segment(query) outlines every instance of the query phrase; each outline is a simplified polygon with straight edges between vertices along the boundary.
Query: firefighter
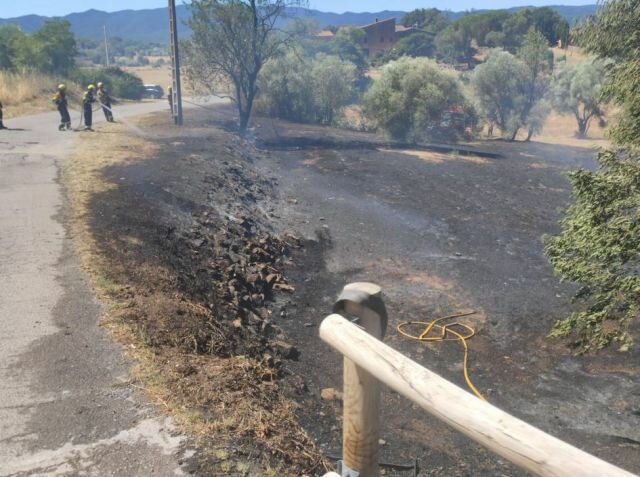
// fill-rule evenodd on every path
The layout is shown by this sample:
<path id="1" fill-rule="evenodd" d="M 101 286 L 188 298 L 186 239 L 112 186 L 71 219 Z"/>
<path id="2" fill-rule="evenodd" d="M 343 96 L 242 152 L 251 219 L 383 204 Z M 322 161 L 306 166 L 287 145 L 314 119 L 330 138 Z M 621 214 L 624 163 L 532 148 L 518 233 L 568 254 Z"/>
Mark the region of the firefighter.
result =
<path id="1" fill-rule="evenodd" d="M 61 120 L 59 127 L 58 126 L 59 131 L 70 130 L 71 128 L 71 120 L 68 109 L 68 105 L 66 93 L 66 85 L 60 84 L 57 89 L 57 91 L 52 100 L 52 102 L 56 105 L 58 110 L 60 114 Z"/>
<path id="2" fill-rule="evenodd" d="M 168 86 L 167 89 L 168 95 L 167 93 L 167 98 L 169 103 L 171 116 L 173 117 L 174 116 L 173 105 L 173 91 L 172 86 Z"/>
<path id="3" fill-rule="evenodd" d="M 95 93 L 95 87 L 93 84 L 89 84 L 83 96 L 83 111 L 85 126 L 85 131 L 93 131 L 92 126 L 92 112 L 93 114 L 92 105 L 96 102 Z"/>
<path id="4" fill-rule="evenodd" d="M 103 83 L 99 82 L 97 85 L 97 94 L 98 100 L 102 107 L 105 117 L 108 122 L 115 122 L 113 116 L 112 108 L 112 104 L 110 96 L 108 92 L 105 88 Z"/>
<path id="5" fill-rule="evenodd" d="M 9 129 L 5 127 L 3 123 L 3 106 L 1 100 L 0 103 L 0 130 L 5 129 Z"/>

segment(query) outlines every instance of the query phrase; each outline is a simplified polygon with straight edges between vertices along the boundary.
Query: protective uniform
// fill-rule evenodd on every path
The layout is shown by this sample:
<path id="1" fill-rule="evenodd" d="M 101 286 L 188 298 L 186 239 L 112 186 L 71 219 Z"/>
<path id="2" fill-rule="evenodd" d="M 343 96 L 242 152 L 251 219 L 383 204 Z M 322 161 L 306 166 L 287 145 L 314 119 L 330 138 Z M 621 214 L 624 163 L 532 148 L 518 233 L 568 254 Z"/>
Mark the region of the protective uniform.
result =
<path id="1" fill-rule="evenodd" d="M 52 101 L 56 106 L 60 114 L 61 122 L 58 128 L 61 131 L 66 130 L 64 129 L 71 130 L 71 121 L 68 109 L 68 104 L 66 94 L 66 86 L 62 84 L 58 86 L 58 91 L 53 97 Z"/>
<path id="2" fill-rule="evenodd" d="M 111 99 L 110 96 L 105 88 L 103 83 L 98 83 L 98 89 L 97 94 L 98 100 L 102 107 L 105 117 L 108 122 L 114 122 Z"/>
<path id="3" fill-rule="evenodd" d="M 83 111 L 85 126 L 85 130 L 93 131 L 92 126 L 92 112 L 93 114 L 92 105 L 97 101 L 94 94 L 95 86 L 90 84 L 83 96 Z"/>
<path id="4" fill-rule="evenodd" d="M 8 129 L 4 126 L 3 121 L 3 106 L 1 101 L 0 103 L 0 130 L 4 129 Z"/>

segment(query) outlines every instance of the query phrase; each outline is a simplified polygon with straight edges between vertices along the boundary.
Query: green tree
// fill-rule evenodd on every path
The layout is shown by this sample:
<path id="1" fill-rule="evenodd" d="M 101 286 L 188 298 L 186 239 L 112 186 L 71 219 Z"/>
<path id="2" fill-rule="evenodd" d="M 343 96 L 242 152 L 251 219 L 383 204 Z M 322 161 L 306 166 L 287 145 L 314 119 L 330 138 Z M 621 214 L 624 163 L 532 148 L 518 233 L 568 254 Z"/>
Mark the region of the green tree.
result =
<path id="1" fill-rule="evenodd" d="M 505 138 L 513 140 L 517 132 L 524 123 L 528 102 L 528 98 L 526 86 L 529 80 L 530 72 L 525 64 L 509 52 L 498 50 L 492 50 L 485 63 L 478 66 L 471 75 L 471 83 L 484 116 L 489 122 L 497 124 Z"/>
<path id="2" fill-rule="evenodd" d="M 0 69 L 5 69 L 9 70 L 13 69 L 17 66 L 18 58 L 18 53 L 22 45 L 26 43 L 27 39 L 26 35 L 15 25 L 6 25 L 0 27 Z"/>
<path id="3" fill-rule="evenodd" d="M 42 27 L 33 34 L 30 39 L 31 53 L 30 58 L 22 58 L 22 67 L 27 67 L 30 65 L 41 71 L 54 74 L 67 75 L 75 68 L 75 58 L 77 54 L 76 41 L 73 34 L 70 29 L 71 25 L 67 20 L 47 20 Z"/>
<path id="4" fill-rule="evenodd" d="M 576 119 L 578 127 L 577 136 L 582 138 L 586 137 L 592 120 L 596 118 L 602 119 L 604 115 L 602 108 L 603 99 L 601 94 L 605 76 L 605 65 L 603 61 L 596 59 L 588 59 L 574 65 L 564 62 L 559 65 L 554 76 L 552 87 L 552 92 L 554 107 L 560 112 L 572 114 Z"/>
<path id="5" fill-rule="evenodd" d="M 617 149 L 598 153 L 599 168 L 595 171 L 580 170 L 570 174 L 575 202 L 567 210 L 561 224 L 563 229 L 559 235 L 546 240 L 546 254 L 562 280 L 571 281 L 581 285 L 576 298 L 582 305 L 579 310 L 557 323 L 551 336 L 570 337 L 581 352 L 602 348 L 613 343 L 619 344 L 622 352 L 631 348 L 633 337 L 630 328 L 640 314 L 640 165 L 638 157 L 640 150 L 640 92 L 638 88 L 638 66 L 640 62 L 640 37 L 637 33 L 640 22 L 640 11 L 636 0 L 611 0 L 604 3 L 597 16 L 580 29 L 576 39 L 589 52 L 598 56 L 600 61 L 609 60 L 607 80 L 603 92 L 621 110 L 621 120 L 609 131 Z"/>
<path id="6" fill-rule="evenodd" d="M 476 52 L 472 44 L 472 35 L 468 24 L 462 23 L 456 23 L 449 26 L 443 30 L 436 36 L 435 41 L 436 46 L 439 56 L 445 61 L 449 63 L 455 63 L 461 60 L 467 63 L 467 67 L 471 68 L 473 64 L 473 58 Z"/>
<path id="7" fill-rule="evenodd" d="M 485 40 L 486 46 L 493 48 L 506 48 L 506 36 L 504 32 L 500 31 L 491 31 L 485 36 Z"/>
<path id="8" fill-rule="evenodd" d="M 416 9 L 406 14 L 401 20 L 401 24 L 407 27 L 416 27 L 432 34 L 436 34 L 443 30 L 448 25 L 449 21 L 447 17 L 440 10 L 433 8 L 423 9 Z"/>
<path id="9" fill-rule="evenodd" d="M 265 67 L 259 81 L 260 96 L 257 103 L 258 111 L 271 116 L 302 122 L 332 123 L 341 109 L 352 101 L 355 95 L 356 66 L 351 63 L 344 61 L 337 57 L 320 54 L 310 60 L 301 56 L 300 52 L 291 49 L 287 54 L 270 61 Z"/>
<path id="10" fill-rule="evenodd" d="M 329 43 L 325 53 L 332 55 L 338 56 L 341 60 L 349 62 L 356 65 L 359 78 L 363 77 L 368 66 L 367 56 L 362 46 L 366 35 L 362 29 L 354 27 L 342 27 L 337 32 L 335 36 Z"/>
<path id="11" fill-rule="evenodd" d="M 199 89 L 215 94 L 224 94 L 235 102 L 239 115 L 239 128 L 241 133 L 245 132 L 248 126 L 257 92 L 258 79 L 263 66 L 271 59 L 278 55 L 281 48 L 292 37 L 278 33 L 277 22 L 285 13 L 286 7 L 303 4 L 302 0 L 193 0 L 190 5 L 191 13 L 189 24 L 193 32 L 191 41 L 185 44 L 186 71 L 189 78 Z M 231 85 L 231 92 L 226 91 L 227 85 Z"/>
<path id="12" fill-rule="evenodd" d="M 549 88 L 551 73 L 553 69 L 553 53 L 549 50 L 547 40 L 541 32 L 532 27 L 523 38 L 522 46 L 518 51 L 517 56 L 527 67 L 528 73 L 524 87 L 526 98 L 526 103 L 523 109 L 522 123 L 529 125 L 527 138 L 528 142 L 535 132 L 540 132 L 544 120 L 543 113 L 551 111 L 547 103 L 536 107 L 545 96 Z M 531 114 L 535 108 L 535 115 Z"/>
<path id="13" fill-rule="evenodd" d="M 429 137 L 429 130 L 439 127 L 444 113 L 467 103 L 463 91 L 462 85 L 455 75 L 444 71 L 433 61 L 427 59 L 405 57 L 383 66 L 381 77 L 375 81 L 363 98 L 364 114 L 382 130 L 397 140 L 418 141 Z"/>

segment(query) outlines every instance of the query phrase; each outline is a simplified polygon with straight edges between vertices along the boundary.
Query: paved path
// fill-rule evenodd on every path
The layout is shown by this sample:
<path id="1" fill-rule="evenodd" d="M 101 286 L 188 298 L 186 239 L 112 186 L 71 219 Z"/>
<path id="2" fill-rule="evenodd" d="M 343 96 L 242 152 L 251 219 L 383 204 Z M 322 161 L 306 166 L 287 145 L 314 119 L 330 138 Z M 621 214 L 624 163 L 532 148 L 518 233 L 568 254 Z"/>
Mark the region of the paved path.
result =
<path id="1" fill-rule="evenodd" d="M 128 385 L 128 365 L 121 352 L 97 325 L 101 308 L 88 287 L 64 224 L 65 204 L 59 177 L 77 134 L 56 132 L 57 113 L 46 114 L 7 120 L 9 127 L 23 130 L 0 131 L 0 477 L 29 475 L 166 476 L 187 473 L 179 464 L 188 457 L 183 437 L 176 435 L 169 420 L 158 415 L 146 400 Z M 148 102 L 117 108 L 116 119 L 166 108 L 165 102 Z"/>

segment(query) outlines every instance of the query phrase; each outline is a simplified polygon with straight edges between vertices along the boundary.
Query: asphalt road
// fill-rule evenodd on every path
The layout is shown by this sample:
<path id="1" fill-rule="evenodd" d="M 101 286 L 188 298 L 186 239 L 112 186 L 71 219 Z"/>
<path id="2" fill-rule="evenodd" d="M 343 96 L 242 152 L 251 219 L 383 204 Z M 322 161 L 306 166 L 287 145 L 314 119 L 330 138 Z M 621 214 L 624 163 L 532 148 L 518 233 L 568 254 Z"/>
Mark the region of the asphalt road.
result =
<path id="1" fill-rule="evenodd" d="M 0 476 L 44 475 L 155 476 L 184 475 L 187 471 L 184 466 L 191 454 L 184 437 L 176 434 L 169 419 L 159 414 L 129 382 L 127 361 L 121 351 L 97 325 L 102 309 L 89 288 L 65 225 L 65 200 L 60 175 L 79 135 L 96 133 L 57 132 L 57 112 L 7 120 L 10 131 L 0 131 Z M 116 119 L 161 110 L 167 105 L 161 101 L 116 107 Z M 72 117 L 76 126 L 79 117 L 76 112 Z"/>

